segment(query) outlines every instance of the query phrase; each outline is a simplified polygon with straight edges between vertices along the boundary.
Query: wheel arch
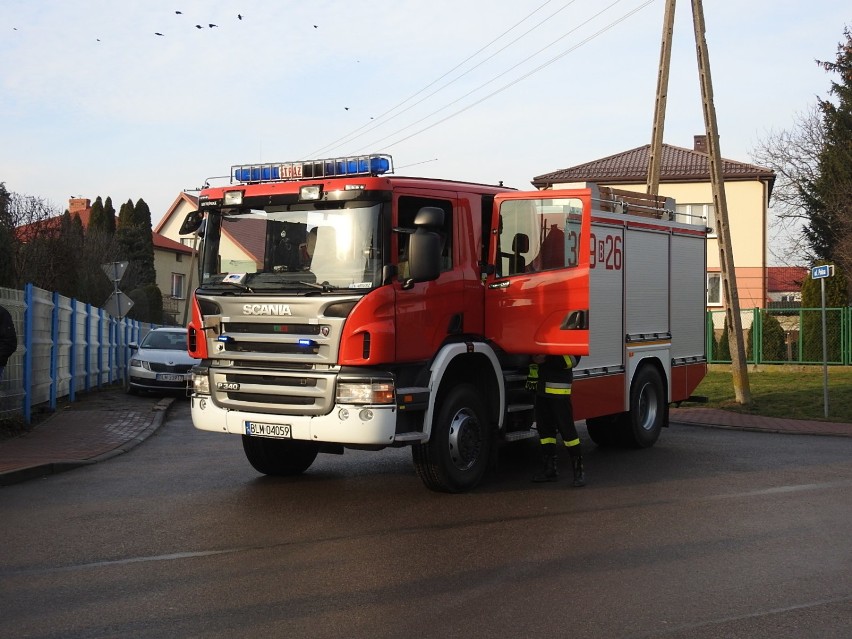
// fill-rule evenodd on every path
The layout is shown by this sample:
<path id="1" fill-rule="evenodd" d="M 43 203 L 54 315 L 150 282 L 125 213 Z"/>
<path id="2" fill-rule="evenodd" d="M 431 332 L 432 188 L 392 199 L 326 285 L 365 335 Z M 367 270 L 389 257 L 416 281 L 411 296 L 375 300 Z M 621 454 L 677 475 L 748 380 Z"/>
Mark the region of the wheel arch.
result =
<path id="1" fill-rule="evenodd" d="M 443 347 L 434 360 L 430 368 L 430 397 L 424 420 L 424 432 L 427 436 L 426 442 L 431 435 L 432 424 L 441 402 L 450 389 L 463 382 L 473 384 L 481 394 L 489 422 L 502 429 L 502 417 L 503 413 L 500 409 L 505 400 L 505 390 L 499 362 L 493 349 L 484 342 L 466 342 L 449 344 Z"/>
<path id="2" fill-rule="evenodd" d="M 659 374 L 663 383 L 666 400 L 667 404 L 671 402 L 671 386 L 670 382 L 671 372 L 671 360 L 669 356 L 669 348 L 644 351 L 637 350 L 629 352 L 628 356 L 630 364 L 629 367 L 629 377 L 626 381 L 625 396 L 626 405 L 625 409 L 630 411 L 630 393 L 634 380 L 639 372 L 643 367 L 650 366 L 655 368 Z"/>

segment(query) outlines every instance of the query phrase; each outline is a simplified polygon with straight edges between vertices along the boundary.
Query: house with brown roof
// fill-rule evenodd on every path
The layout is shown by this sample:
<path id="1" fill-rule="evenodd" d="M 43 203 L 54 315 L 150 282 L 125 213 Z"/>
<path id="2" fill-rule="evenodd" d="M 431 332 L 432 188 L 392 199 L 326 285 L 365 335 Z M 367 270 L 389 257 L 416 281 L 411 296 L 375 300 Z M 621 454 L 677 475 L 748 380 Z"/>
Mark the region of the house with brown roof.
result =
<path id="1" fill-rule="evenodd" d="M 801 292 L 803 284 L 810 276 L 810 270 L 806 267 L 783 267 L 767 267 L 767 291 L 769 308 L 800 308 L 802 297 Z"/>
<path id="2" fill-rule="evenodd" d="M 723 158 L 722 167 L 738 293 L 741 309 L 764 307 L 768 301 L 767 276 L 767 233 L 768 205 L 776 174 L 766 168 Z M 692 149 L 664 144 L 662 149 L 659 194 L 674 199 L 677 204 L 677 215 L 686 220 L 703 220 L 710 230 L 707 251 L 707 307 L 713 309 L 723 308 L 718 240 L 715 230 L 715 216 L 710 178 L 708 149 L 706 135 L 696 135 Z M 601 185 L 645 193 L 650 150 L 649 144 L 590 162 L 533 177 L 532 184 L 541 189 L 564 188 L 585 182 L 593 182 Z"/>
<path id="3" fill-rule="evenodd" d="M 253 220 L 246 220 L 244 225 L 234 227 L 231 233 L 223 230 L 221 240 L 220 251 L 224 261 L 220 266 L 221 272 L 236 272 L 260 268 L 263 263 L 264 245 L 257 245 L 257 238 L 263 236 L 252 231 L 251 226 Z M 186 193 L 180 193 L 161 220 L 155 227 L 154 231 L 188 246 L 194 246 L 196 235 L 181 236 L 179 232 L 180 227 L 185 217 L 188 212 L 197 210 L 198 204 L 197 198 Z"/>

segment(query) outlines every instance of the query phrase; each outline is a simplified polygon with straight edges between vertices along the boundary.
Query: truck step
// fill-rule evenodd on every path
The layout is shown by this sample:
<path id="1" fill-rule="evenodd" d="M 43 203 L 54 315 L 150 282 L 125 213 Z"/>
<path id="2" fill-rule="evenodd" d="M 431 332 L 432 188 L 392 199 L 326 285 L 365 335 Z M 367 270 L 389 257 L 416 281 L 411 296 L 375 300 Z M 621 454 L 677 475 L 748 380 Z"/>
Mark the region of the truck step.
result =
<path id="1" fill-rule="evenodd" d="M 534 429 L 519 431 L 513 431 L 505 433 L 504 436 L 505 441 L 509 442 L 513 442 L 522 440 L 526 439 L 530 439 L 538 437 L 538 431 Z"/>
<path id="2" fill-rule="evenodd" d="M 505 382 L 525 382 L 529 376 L 524 373 L 507 373 L 503 375 Z"/>
<path id="3" fill-rule="evenodd" d="M 399 433 L 394 436 L 394 442 L 411 442 L 426 441 L 426 435 L 422 432 L 416 431 L 415 432 Z"/>
<path id="4" fill-rule="evenodd" d="M 534 404 L 511 404 L 507 406 L 507 413 L 514 413 L 521 412 L 530 411 L 534 409 Z"/>

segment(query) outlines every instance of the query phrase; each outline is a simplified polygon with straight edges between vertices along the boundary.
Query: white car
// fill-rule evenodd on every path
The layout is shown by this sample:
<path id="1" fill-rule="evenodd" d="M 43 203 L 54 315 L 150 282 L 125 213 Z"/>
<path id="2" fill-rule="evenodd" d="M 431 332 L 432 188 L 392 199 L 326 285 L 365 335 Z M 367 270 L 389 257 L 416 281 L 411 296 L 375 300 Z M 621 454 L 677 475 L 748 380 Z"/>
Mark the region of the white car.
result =
<path id="1" fill-rule="evenodd" d="M 187 329 L 179 327 L 154 328 L 145 336 L 139 345 L 131 343 L 130 346 L 133 351 L 128 369 L 128 381 L 126 389 L 129 394 L 136 394 L 140 391 L 186 391 L 190 378 L 190 369 L 201 361 L 191 357 L 187 350 Z"/>

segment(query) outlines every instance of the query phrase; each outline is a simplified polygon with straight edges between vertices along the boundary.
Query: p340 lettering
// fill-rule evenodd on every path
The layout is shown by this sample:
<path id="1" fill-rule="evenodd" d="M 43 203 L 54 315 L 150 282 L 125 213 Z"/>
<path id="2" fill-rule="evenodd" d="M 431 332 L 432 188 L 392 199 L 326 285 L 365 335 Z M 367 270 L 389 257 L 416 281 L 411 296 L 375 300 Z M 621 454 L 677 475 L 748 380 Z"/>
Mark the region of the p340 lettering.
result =
<path id="1" fill-rule="evenodd" d="M 229 391 L 234 391 L 239 390 L 241 384 L 234 382 L 218 382 L 216 386 L 218 390 Z"/>

